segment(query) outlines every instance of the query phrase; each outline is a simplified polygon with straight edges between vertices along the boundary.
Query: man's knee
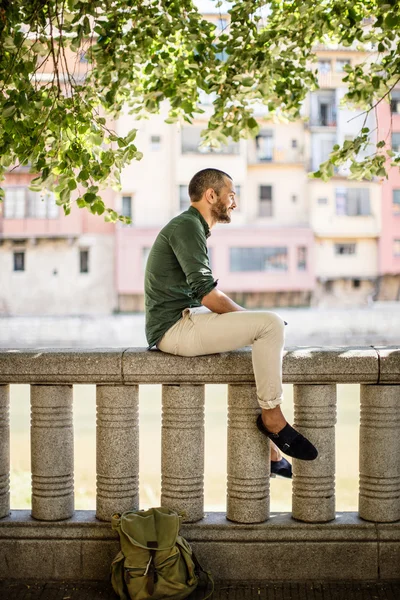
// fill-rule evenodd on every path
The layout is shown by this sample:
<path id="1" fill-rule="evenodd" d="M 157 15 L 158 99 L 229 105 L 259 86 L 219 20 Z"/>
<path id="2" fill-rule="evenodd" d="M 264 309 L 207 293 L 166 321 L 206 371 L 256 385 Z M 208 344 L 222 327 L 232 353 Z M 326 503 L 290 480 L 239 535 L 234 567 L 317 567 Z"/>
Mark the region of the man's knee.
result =
<path id="1" fill-rule="evenodd" d="M 272 312 L 265 312 L 265 324 L 268 331 L 272 331 L 278 336 L 284 338 L 285 321 L 277 314 Z"/>

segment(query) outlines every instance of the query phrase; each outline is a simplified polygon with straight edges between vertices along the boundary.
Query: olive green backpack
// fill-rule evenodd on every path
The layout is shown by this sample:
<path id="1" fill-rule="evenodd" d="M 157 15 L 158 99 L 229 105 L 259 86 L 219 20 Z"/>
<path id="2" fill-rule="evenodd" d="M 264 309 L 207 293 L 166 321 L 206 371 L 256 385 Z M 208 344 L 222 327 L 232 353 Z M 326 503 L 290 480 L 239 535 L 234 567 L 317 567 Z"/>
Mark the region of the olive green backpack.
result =
<path id="1" fill-rule="evenodd" d="M 119 533 L 121 550 L 112 562 L 111 569 L 111 580 L 113 588 L 121 600 L 160 600 L 164 598 L 174 600 L 182 600 L 195 590 L 202 574 L 206 574 L 209 581 L 213 584 L 211 576 L 202 569 L 195 557 L 188 542 L 179 535 L 181 516 L 169 509 L 160 507 L 142 511 L 129 511 L 113 515 L 111 525 Z M 213 590 L 206 597 L 211 596 Z"/>

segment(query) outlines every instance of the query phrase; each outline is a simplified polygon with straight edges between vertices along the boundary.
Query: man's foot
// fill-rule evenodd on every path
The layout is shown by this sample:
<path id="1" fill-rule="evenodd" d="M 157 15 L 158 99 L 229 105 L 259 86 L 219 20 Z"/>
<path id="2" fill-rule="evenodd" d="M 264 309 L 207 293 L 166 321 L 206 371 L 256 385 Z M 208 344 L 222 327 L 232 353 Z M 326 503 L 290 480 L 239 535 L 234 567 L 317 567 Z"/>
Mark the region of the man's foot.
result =
<path id="1" fill-rule="evenodd" d="M 286 478 L 292 479 L 292 465 L 286 459 L 282 457 L 279 461 L 271 460 L 271 467 L 270 476 L 273 477 L 280 476 Z"/>
<path id="2" fill-rule="evenodd" d="M 270 446 L 270 458 L 271 462 L 277 462 L 281 460 L 282 460 L 282 455 L 280 451 L 276 445 L 271 441 Z"/>
<path id="3" fill-rule="evenodd" d="M 280 404 L 272 409 L 262 409 L 262 413 L 261 415 L 264 426 L 272 433 L 277 433 L 283 429 L 287 422 L 281 410 Z"/>
<path id="4" fill-rule="evenodd" d="M 261 415 L 259 415 L 257 419 L 257 427 L 263 434 L 273 441 L 280 450 L 289 456 L 302 460 L 314 460 L 318 457 L 318 452 L 314 445 L 306 438 L 302 434 L 298 432 L 285 421 L 285 424 L 282 429 L 277 432 L 272 431 L 265 426 Z"/>

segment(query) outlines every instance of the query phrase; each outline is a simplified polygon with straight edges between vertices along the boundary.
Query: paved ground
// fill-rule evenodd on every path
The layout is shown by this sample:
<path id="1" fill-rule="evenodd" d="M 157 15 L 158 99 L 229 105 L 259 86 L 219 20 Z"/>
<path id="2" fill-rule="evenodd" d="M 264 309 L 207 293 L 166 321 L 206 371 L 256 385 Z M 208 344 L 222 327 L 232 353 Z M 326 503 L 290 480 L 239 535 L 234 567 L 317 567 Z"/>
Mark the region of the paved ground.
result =
<path id="1" fill-rule="evenodd" d="M 273 583 L 265 585 L 250 584 L 232 585 L 223 584 L 217 585 L 211 600 L 400 600 L 400 581 L 389 583 L 294 583 Z M 118 600 L 109 585 L 104 583 L 81 583 L 77 584 L 60 582 L 54 583 L 42 583 L 8 582 L 0 581 L 0 600 Z M 201 600 L 204 596 L 204 592 L 197 592 L 192 595 L 190 600 Z"/>

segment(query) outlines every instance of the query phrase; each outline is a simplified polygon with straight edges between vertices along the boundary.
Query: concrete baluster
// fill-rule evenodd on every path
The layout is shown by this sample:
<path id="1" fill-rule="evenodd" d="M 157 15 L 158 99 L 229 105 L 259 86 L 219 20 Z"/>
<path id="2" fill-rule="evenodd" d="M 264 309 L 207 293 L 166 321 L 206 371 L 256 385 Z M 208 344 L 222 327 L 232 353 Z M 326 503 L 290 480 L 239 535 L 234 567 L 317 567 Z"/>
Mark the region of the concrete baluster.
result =
<path id="1" fill-rule="evenodd" d="M 8 516 L 10 511 L 10 441 L 9 418 L 9 385 L 1 385 L 0 388 L 0 518 Z"/>
<path id="2" fill-rule="evenodd" d="M 390 385 L 361 385 L 360 451 L 359 455 L 360 465 L 359 511 L 360 517 L 366 520 L 376 522 L 392 522 L 400 520 L 400 386 Z"/>
<path id="3" fill-rule="evenodd" d="M 96 449 L 97 481 L 96 516 L 99 520 L 110 521 L 113 513 L 139 509 L 139 436 L 138 413 L 138 385 L 132 385 L 98 385 L 96 389 L 97 417 L 97 444 Z"/>
<path id="4" fill-rule="evenodd" d="M 184 521 L 192 522 L 202 519 L 204 515 L 204 385 L 162 385 L 162 458 L 161 462 L 162 484 L 161 501 L 162 505 L 184 513 Z"/>
<path id="5" fill-rule="evenodd" d="M 238 523 L 257 523 L 262 522 L 269 518 L 269 487 L 270 465 L 269 440 L 257 429 L 256 420 L 260 410 L 254 385 L 228 385 L 228 427 L 227 502 L 227 518 Z"/>
<path id="6" fill-rule="evenodd" d="M 292 516 L 296 519 L 309 523 L 326 522 L 335 519 L 335 434 L 336 412 L 336 385 L 294 385 L 294 426 L 317 447 L 319 455 L 317 459 L 313 461 L 293 460 Z"/>
<path id="7" fill-rule="evenodd" d="M 73 442 L 72 397 L 72 385 L 31 385 L 31 459 L 32 481 L 32 517 L 39 520 L 50 521 L 70 518 L 74 512 L 74 465 Z"/>

